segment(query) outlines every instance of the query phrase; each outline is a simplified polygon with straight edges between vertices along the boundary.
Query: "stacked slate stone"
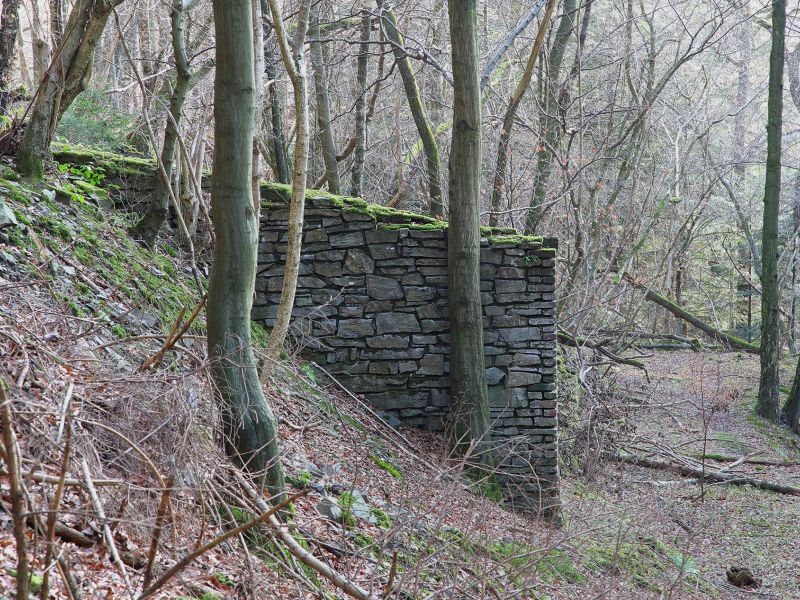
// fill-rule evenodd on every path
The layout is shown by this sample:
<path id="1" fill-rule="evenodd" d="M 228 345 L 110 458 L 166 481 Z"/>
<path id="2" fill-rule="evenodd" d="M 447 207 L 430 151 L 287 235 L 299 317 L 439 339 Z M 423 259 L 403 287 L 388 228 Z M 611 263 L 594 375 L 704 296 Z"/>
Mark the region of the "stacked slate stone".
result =
<path id="1" fill-rule="evenodd" d="M 448 417 L 449 329 L 447 289 L 447 229 L 436 223 L 381 223 L 364 207 L 328 197 L 311 198 L 306 207 L 301 267 L 294 312 L 296 337 L 342 383 L 383 411 L 392 414 L 408 425 L 443 431 Z M 554 264 L 555 240 L 508 235 L 481 240 L 481 285 L 484 310 L 485 367 L 490 388 L 492 434 L 507 496 L 521 508 L 550 511 L 558 504 L 555 305 L 554 298 Z M 252 318 L 272 326 L 281 292 L 286 248 L 288 208 L 273 203 L 262 214 L 258 277 Z"/>

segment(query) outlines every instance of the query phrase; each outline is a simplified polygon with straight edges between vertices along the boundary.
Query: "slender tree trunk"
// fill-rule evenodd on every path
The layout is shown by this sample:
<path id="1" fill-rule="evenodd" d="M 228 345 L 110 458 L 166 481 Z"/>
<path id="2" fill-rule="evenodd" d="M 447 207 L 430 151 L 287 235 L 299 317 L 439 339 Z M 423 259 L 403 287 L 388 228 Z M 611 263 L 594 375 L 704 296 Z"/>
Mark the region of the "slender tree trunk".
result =
<path id="1" fill-rule="evenodd" d="M 778 228 L 781 181 L 781 166 L 784 56 L 786 0 L 772 0 L 772 24 L 768 105 L 766 178 L 765 185 L 762 236 L 762 279 L 761 342 L 761 369 L 758 400 L 755 411 L 758 415 L 776 422 L 780 414 L 779 381 L 780 345 L 779 309 L 780 295 L 778 276 Z"/>
<path id="2" fill-rule="evenodd" d="M 254 57 L 254 70 L 256 97 L 254 116 L 254 133 L 252 155 L 251 191 L 253 202 L 253 206 L 260 224 L 260 210 L 261 198 L 260 194 L 261 168 L 260 152 L 258 143 L 261 138 L 263 122 L 265 56 L 264 51 L 264 33 L 262 13 L 260 0 L 252 0 L 253 17 Z"/>
<path id="3" fill-rule="evenodd" d="M 58 47 L 61 41 L 61 37 L 63 32 L 63 13 L 64 11 L 63 0 L 50 0 L 49 5 L 49 15 L 50 29 L 51 45 L 54 49 Z"/>
<path id="4" fill-rule="evenodd" d="M 371 15 L 365 9 L 362 13 L 360 53 L 357 60 L 355 119 L 355 130 L 354 137 L 355 141 L 354 160 L 352 171 L 351 196 L 360 197 L 363 192 L 363 184 L 366 141 L 366 87 L 371 27 Z"/>
<path id="5" fill-rule="evenodd" d="M 124 0 L 77 0 L 71 11 L 64 35 L 38 88 L 32 110 L 26 126 L 23 140 L 17 154 L 17 168 L 24 175 L 37 178 L 43 177 L 45 161 L 49 155 L 49 147 L 55 130 L 62 116 L 74 100 L 87 86 L 92 72 L 94 50 L 101 37 L 112 9 Z"/>
<path id="6" fill-rule="evenodd" d="M 522 76 L 512 96 L 504 116 L 498 147 L 489 221 L 489 226 L 496 226 L 502 199 L 505 190 L 506 170 L 508 155 L 508 149 L 516 113 L 520 103 L 530 84 L 533 72 L 545 34 L 548 28 L 557 0 L 549 0 L 547 7 Z"/>
<path id="7" fill-rule="evenodd" d="M 172 30 L 171 37 L 176 69 L 176 80 L 169 104 L 169 113 L 171 117 L 167 117 L 164 139 L 160 158 L 166 174 L 166 180 L 162 177 L 160 168 L 156 171 L 154 192 L 146 214 L 139 221 L 133 231 L 133 235 L 147 245 L 152 245 L 169 212 L 169 191 L 175 158 L 183 106 L 190 87 L 191 77 L 190 69 L 185 47 L 185 31 L 186 0 L 174 0 L 171 10 L 171 20 Z"/>
<path id="8" fill-rule="evenodd" d="M 18 12 L 20 0 L 4 0 L 2 8 L 0 28 L 0 111 L 4 111 L 10 98 L 10 94 L 8 89 L 19 28 L 19 16 Z"/>
<path id="9" fill-rule="evenodd" d="M 339 176 L 335 140 L 332 124 L 326 67 L 323 51 L 320 28 L 320 6 L 317 2 L 312 9 L 311 26 L 309 32 L 311 38 L 310 47 L 315 93 L 317 125 L 318 136 L 325 168 L 325 175 L 328 185 L 328 190 L 332 193 L 341 194 L 341 185 Z"/>
<path id="10" fill-rule="evenodd" d="M 281 90 L 282 86 L 278 81 L 277 66 L 278 62 L 271 40 L 271 31 L 266 28 L 270 27 L 265 21 L 264 30 L 265 45 L 264 49 L 270 119 L 271 128 L 269 138 L 275 165 L 275 176 L 279 183 L 287 184 L 291 183 L 291 169 L 284 132 L 283 107 Z M 262 14 L 267 14 L 270 10 L 267 0 L 261 0 Z"/>
<path id="11" fill-rule="evenodd" d="M 481 134 L 481 103 L 479 81 L 479 58 L 477 34 L 477 0 L 448 0 L 449 23 L 452 47 L 452 63 L 454 86 L 453 132 L 449 167 L 450 207 L 448 237 L 448 284 L 451 344 L 450 355 L 450 401 L 452 420 L 452 444 L 455 453 L 464 457 L 470 450 L 475 454 L 467 458 L 471 464 L 489 469 L 492 465 L 487 382 L 484 361 L 481 288 L 480 283 L 480 222 Z"/>
<path id="12" fill-rule="evenodd" d="M 307 169 L 309 153 L 309 129 L 307 79 L 304 42 L 308 25 L 311 0 L 303 0 L 299 10 L 293 43 L 291 50 L 283 28 L 281 13 L 276 0 L 269 0 L 275 31 L 284 65 L 291 79 L 293 88 L 296 118 L 296 126 L 292 194 L 288 220 L 287 253 L 280 302 L 267 348 L 267 358 L 262 371 L 262 380 L 266 380 L 283 347 L 290 325 L 299 272 L 301 254 Z"/>
<path id="13" fill-rule="evenodd" d="M 397 22 L 394 12 L 389 8 L 384 0 L 376 0 L 380 9 L 382 25 L 386 38 L 392 47 L 398 69 L 400 73 L 410 110 L 423 146 L 423 150 L 426 158 L 430 204 L 429 211 L 432 216 L 444 216 L 444 208 L 440 178 L 440 160 L 438 146 L 436 142 L 433 130 L 426 114 L 417 82 L 404 49 L 404 40 L 397 28 Z"/>
<path id="14" fill-rule="evenodd" d="M 533 195 L 525 230 L 529 233 L 533 232 L 540 217 L 541 210 L 545 203 L 548 183 L 555 151 L 561 137 L 561 127 L 558 117 L 559 108 L 566 109 L 566 106 L 560 107 L 559 81 L 561 68 L 567 43 L 574 29 L 575 13 L 577 0 L 564 0 L 562 8 L 563 12 L 547 60 L 544 88 L 543 108 L 540 117 L 540 130 L 543 137 L 537 156 Z"/>
<path id="15" fill-rule="evenodd" d="M 214 93 L 215 147 L 212 182 L 212 215 L 216 232 L 213 267 L 210 279 L 207 306 L 208 351 L 212 364 L 211 371 L 220 407 L 225 449 L 234 461 L 255 474 L 260 474 L 275 502 L 281 502 L 285 496 L 284 476 L 279 458 L 277 422 L 264 396 L 258 376 L 251 346 L 250 322 L 255 280 L 259 225 L 253 207 L 250 183 L 251 171 L 254 103 L 255 99 L 252 13 L 250 0 L 213 0 L 217 65 Z"/>

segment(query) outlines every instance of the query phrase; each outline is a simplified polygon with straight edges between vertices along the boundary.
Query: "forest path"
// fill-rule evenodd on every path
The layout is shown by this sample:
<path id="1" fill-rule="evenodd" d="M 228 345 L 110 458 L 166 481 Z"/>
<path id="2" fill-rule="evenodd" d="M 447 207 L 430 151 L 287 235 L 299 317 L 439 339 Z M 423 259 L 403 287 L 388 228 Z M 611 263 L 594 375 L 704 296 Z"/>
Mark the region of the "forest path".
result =
<path id="1" fill-rule="evenodd" d="M 589 484 L 578 483 L 568 475 L 564 477 L 567 512 L 607 525 L 616 524 L 622 545 L 630 539 L 670 545 L 665 551 L 679 567 L 677 574 L 663 575 L 673 594 L 664 596 L 654 592 L 652 597 L 751 597 L 800 598 L 800 498 L 735 485 L 698 482 L 666 470 L 657 470 L 621 463 L 611 463 Z M 626 367 L 615 374 L 607 405 L 613 415 L 600 433 L 636 454 L 664 461 L 686 460 L 714 472 L 733 463 L 713 458 L 732 457 L 792 463 L 780 466 L 742 463 L 729 472 L 800 487 L 800 438 L 785 428 L 772 425 L 752 414 L 758 382 L 758 357 L 737 353 L 661 352 L 645 361 L 652 382 L 647 384 L 641 371 Z M 746 592 L 728 585 L 724 573 L 729 566 L 748 567 L 763 583 L 758 589 Z M 786 362 L 783 382 L 790 384 L 794 367 Z M 631 576 L 636 580 L 636 569 L 630 565 Z M 650 597 L 644 589 L 639 597 Z M 682 576 L 690 581 L 676 583 Z"/>

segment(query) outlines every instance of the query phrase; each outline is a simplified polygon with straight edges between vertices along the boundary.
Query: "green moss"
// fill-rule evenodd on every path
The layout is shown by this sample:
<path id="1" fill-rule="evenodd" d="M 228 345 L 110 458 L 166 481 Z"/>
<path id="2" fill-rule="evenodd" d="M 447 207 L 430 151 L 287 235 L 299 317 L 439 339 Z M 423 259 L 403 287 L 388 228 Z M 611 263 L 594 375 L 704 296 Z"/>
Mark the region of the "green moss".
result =
<path id="1" fill-rule="evenodd" d="M 628 574 L 638 586 L 658 592 L 673 582 L 675 571 L 679 572 L 692 584 L 706 589 L 710 586 L 699 577 L 699 570 L 693 558 L 653 537 L 645 537 L 641 541 L 616 543 L 607 545 L 595 540 L 589 543 L 584 549 L 585 565 L 593 571 Z"/>
<path id="2" fill-rule="evenodd" d="M 470 486 L 473 491 L 497 503 L 501 503 L 503 500 L 502 490 L 494 474 L 487 475 L 481 471 L 474 472 L 471 470 L 466 471 L 467 476 L 470 480 Z"/>
<path id="3" fill-rule="evenodd" d="M 25 214 L 18 210 L 14 209 L 13 212 L 18 222 L 28 226 L 32 225 L 31 221 Z"/>
<path id="4" fill-rule="evenodd" d="M 286 475 L 286 481 L 296 488 L 299 489 L 303 489 L 311 483 L 313 479 L 312 475 L 309 471 L 305 470 L 301 470 L 296 476 L 290 475 Z"/>
<path id="5" fill-rule="evenodd" d="M 116 339 L 123 339 L 129 337 L 130 334 L 128 332 L 124 327 L 118 324 L 112 326 L 111 330 Z"/>
<path id="6" fill-rule="evenodd" d="M 260 349 L 266 349 L 268 345 L 270 334 L 269 330 L 264 325 L 259 322 L 251 321 L 251 342 L 254 347 Z"/>
<path id="7" fill-rule="evenodd" d="M 370 507 L 370 513 L 376 520 L 376 525 L 384 529 L 388 529 L 392 527 L 393 523 L 392 517 L 380 509 L 376 507 Z"/>
<path id="8" fill-rule="evenodd" d="M 5 165 L 0 164 L 0 180 L 18 181 L 19 175 L 11 166 Z"/>
<path id="9" fill-rule="evenodd" d="M 377 228 L 379 230 L 389 231 L 406 230 L 431 231 L 438 231 L 446 229 L 448 225 L 446 222 L 435 222 L 431 223 L 407 223 L 403 224 L 393 223 L 378 223 Z"/>
<path id="10" fill-rule="evenodd" d="M 141 158 L 121 155 L 97 150 L 74 147 L 64 144 L 55 144 L 52 149 L 54 159 L 61 163 L 72 163 L 82 165 L 92 165 L 102 168 L 107 175 L 116 177 L 127 176 L 155 176 L 156 163 L 154 159 Z"/>
<path id="11" fill-rule="evenodd" d="M 396 479 L 404 479 L 401 473 L 397 467 L 387 460 L 377 455 L 371 455 L 371 460 L 380 468 L 387 472 Z"/>
<path id="12" fill-rule="evenodd" d="M 29 591 L 37 595 L 41 589 L 43 582 L 42 576 L 30 573 L 29 577 L 30 583 Z M 13 577 L 16 578 L 17 574 L 17 570 L 13 568 L 7 568 L 7 572 Z"/>
<path id="13" fill-rule="evenodd" d="M 543 238 L 539 236 L 531 236 L 519 234 L 515 234 L 511 235 L 500 235 L 489 237 L 488 239 L 490 246 L 500 246 L 509 245 L 513 246 L 526 245 L 540 245 Z"/>

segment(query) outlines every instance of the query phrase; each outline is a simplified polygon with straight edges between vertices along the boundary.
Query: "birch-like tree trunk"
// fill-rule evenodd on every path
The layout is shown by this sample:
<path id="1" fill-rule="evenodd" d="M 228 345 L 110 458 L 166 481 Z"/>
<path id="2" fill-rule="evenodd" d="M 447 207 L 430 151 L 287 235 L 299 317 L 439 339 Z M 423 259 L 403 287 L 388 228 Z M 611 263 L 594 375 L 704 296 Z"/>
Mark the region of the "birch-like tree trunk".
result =
<path id="1" fill-rule="evenodd" d="M 284 65 L 292 83 L 296 118 L 296 125 L 292 190 L 288 221 L 288 233 L 286 259 L 281 295 L 275 321 L 269 340 L 266 359 L 262 372 L 262 380 L 266 380 L 283 347 L 290 325 L 299 272 L 301 254 L 307 169 L 309 153 L 309 130 L 307 76 L 304 43 L 308 27 L 311 0 L 303 0 L 298 13 L 296 28 L 291 49 L 284 30 L 281 13 L 276 0 L 269 0 L 273 23 L 280 51 Z"/>
<path id="2" fill-rule="evenodd" d="M 215 144 L 211 193 L 212 215 L 216 233 L 213 268 L 210 279 L 207 307 L 207 337 L 211 371 L 219 403 L 226 452 L 237 464 L 260 476 L 276 503 L 285 498 L 284 476 L 279 458 L 277 422 L 266 400 L 258 376 L 251 344 L 250 324 L 256 271 L 259 224 L 253 209 L 251 190 L 251 169 L 255 94 L 252 9 L 250 0 L 214 0 L 217 67 L 214 90 Z"/>
<path id="3" fill-rule="evenodd" d="M 492 189 L 491 212 L 489 218 L 489 226 L 496 226 L 502 198 L 505 190 L 506 170 L 508 155 L 509 144 L 516 113 L 520 103 L 530 84 L 534 68 L 557 0 L 549 0 L 547 7 L 522 76 L 515 89 L 505 113 L 498 146 L 493 188 Z"/>
<path id="4" fill-rule="evenodd" d="M 371 16 L 368 11 L 364 10 L 361 15 L 362 19 L 360 35 L 360 52 L 357 60 L 356 81 L 355 91 L 356 95 L 355 112 L 355 130 L 354 137 L 355 141 L 354 160 L 352 171 L 351 196 L 360 197 L 363 192 L 363 184 L 366 143 L 366 87 L 371 27 Z"/>
<path id="5" fill-rule="evenodd" d="M 19 28 L 19 8 L 20 0 L 4 0 L 2 8 L 0 27 L 0 110 L 5 110 L 9 97 L 8 88 Z"/>
<path id="6" fill-rule="evenodd" d="M 417 82 L 404 49 L 404 40 L 397 27 L 397 20 L 395 14 L 384 0 L 376 0 L 380 11 L 382 26 L 387 40 L 392 47 L 396 64 L 400 73 L 410 110 L 421 140 L 426 160 L 428 180 L 429 211 L 432 216 L 444 216 L 444 209 L 441 186 L 440 175 L 441 166 L 439 152 L 434 133 L 424 107 Z"/>

